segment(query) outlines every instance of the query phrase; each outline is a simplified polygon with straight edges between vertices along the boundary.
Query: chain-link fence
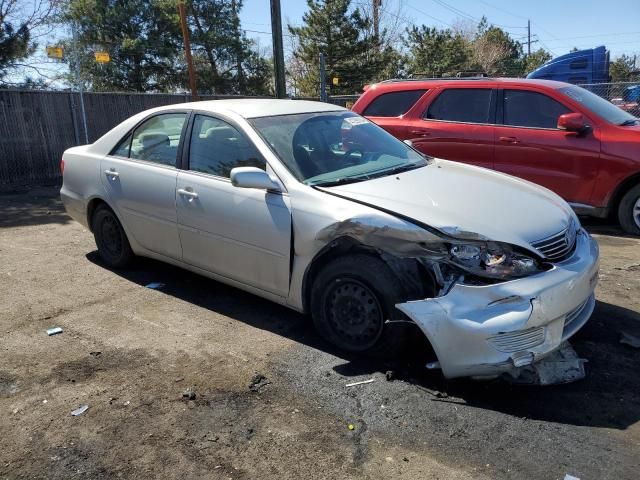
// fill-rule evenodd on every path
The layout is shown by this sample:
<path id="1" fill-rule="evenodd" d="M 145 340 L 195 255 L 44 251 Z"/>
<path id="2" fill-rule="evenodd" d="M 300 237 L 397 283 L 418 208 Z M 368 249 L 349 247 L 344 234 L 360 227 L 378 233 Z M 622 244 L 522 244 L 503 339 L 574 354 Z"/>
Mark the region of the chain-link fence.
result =
<path id="1" fill-rule="evenodd" d="M 640 117 L 640 81 L 636 82 L 623 82 L 609 83 L 587 84 L 581 84 L 580 86 L 590 91 L 611 102 L 626 111 L 636 116 Z"/>

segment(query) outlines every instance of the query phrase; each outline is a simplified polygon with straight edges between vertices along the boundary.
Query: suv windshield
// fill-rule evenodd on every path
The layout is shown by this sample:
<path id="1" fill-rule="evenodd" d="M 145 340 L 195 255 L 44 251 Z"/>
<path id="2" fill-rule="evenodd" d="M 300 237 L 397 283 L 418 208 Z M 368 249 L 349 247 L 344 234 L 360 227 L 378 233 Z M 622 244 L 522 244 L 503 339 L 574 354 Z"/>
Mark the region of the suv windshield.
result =
<path id="1" fill-rule="evenodd" d="M 427 163 L 426 158 L 376 125 L 354 113 L 338 111 L 263 117 L 250 120 L 253 125 L 296 178 L 308 185 L 327 186 L 361 181 L 423 166 Z"/>
<path id="2" fill-rule="evenodd" d="M 627 125 L 636 123 L 638 119 L 632 115 L 599 96 L 583 88 L 576 86 L 569 86 L 558 89 L 565 94 L 608 122 L 617 125 Z"/>

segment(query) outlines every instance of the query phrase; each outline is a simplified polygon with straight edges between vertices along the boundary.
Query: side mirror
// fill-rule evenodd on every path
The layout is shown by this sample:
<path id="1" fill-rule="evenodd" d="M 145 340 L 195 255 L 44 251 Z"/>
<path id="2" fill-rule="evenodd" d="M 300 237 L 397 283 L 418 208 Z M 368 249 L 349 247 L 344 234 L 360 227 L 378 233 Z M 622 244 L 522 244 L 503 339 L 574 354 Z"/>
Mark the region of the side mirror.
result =
<path id="1" fill-rule="evenodd" d="M 580 113 L 569 113 L 561 115 L 558 119 L 557 126 L 558 130 L 559 129 L 565 130 L 569 132 L 581 133 L 586 130 L 589 126 L 587 123 L 586 118 Z"/>
<path id="2" fill-rule="evenodd" d="M 236 167 L 231 170 L 230 174 L 230 178 L 233 186 L 241 188 L 254 188 L 280 192 L 281 190 L 280 185 L 266 172 L 256 167 Z"/>

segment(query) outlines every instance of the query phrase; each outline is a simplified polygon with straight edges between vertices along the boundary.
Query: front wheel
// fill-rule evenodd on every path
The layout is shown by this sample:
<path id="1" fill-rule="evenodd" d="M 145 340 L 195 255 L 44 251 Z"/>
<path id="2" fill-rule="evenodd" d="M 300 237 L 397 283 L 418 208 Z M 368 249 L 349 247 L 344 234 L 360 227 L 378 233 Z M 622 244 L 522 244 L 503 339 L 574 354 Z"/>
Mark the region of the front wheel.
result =
<path id="1" fill-rule="evenodd" d="M 618 210 L 618 216 L 620 224 L 625 232 L 635 235 L 640 235 L 640 184 L 634 187 L 625 194 L 620 203 Z"/>
<path id="2" fill-rule="evenodd" d="M 367 352 L 386 355 L 399 348 L 404 340 L 389 329 L 385 322 L 394 317 L 395 305 L 403 300 L 403 291 L 396 277 L 384 261 L 376 257 L 362 254 L 357 254 L 337 258 L 323 268 L 314 281 L 311 302 L 312 317 L 317 330 L 327 340 L 340 349 L 351 352 Z"/>
<path id="3" fill-rule="evenodd" d="M 122 268 L 126 266 L 130 263 L 134 256 L 125 232 L 122 226 L 113 211 L 105 205 L 101 205 L 96 210 L 93 216 L 92 223 L 92 228 L 96 244 L 98 248 L 98 252 L 106 264 L 113 268 Z"/>

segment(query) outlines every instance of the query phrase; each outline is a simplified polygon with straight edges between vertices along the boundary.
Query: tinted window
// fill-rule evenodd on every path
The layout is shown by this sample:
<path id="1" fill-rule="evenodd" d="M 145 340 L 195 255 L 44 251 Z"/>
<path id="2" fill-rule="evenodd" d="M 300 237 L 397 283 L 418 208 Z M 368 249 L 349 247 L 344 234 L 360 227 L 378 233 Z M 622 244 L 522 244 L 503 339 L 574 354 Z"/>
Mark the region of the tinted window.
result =
<path id="1" fill-rule="evenodd" d="M 143 160 L 166 165 L 175 166 L 179 143 L 184 123 L 187 115 L 183 113 L 170 113 L 155 116 L 141 124 L 133 133 L 129 155 L 130 158 Z M 115 154 L 126 156 L 126 148 L 129 139 L 125 139 L 115 152 Z"/>
<path id="2" fill-rule="evenodd" d="M 539 128 L 557 128 L 558 117 L 571 111 L 558 102 L 543 94 L 529 91 L 513 90 L 504 90 L 504 124 L 508 125 Z"/>
<path id="3" fill-rule="evenodd" d="M 581 59 L 575 60 L 570 63 L 570 69 L 582 69 L 586 68 L 588 64 L 588 59 L 585 58 Z"/>
<path id="4" fill-rule="evenodd" d="M 365 110 L 363 114 L 365 116 L 396 117 L 402 115 L 408 111 L 415 103 L 427 90 L 415 90 L 411 91 L 402 91 L 383 94 L 374 99 Z"/>
<path id="5" fill-rule="evenodd" d="M 200 115 L 196 115 L 191 138 L 189 154 L 189 168 L 192 170 L 228 178 L 232 169 L 236 167 L 251 166 L 266 170 L 266 163 L 253 144 L 231 125 L 221 120 Z"/>
<path id="6" fill-rule="evenodd" d="M 431 104 L 427 111 L 426 118 L 428 119 L 475 123 L 489 123 L 491 116 L 491 101 L 492 89 L 449 89 L 443 91 Z"/>

